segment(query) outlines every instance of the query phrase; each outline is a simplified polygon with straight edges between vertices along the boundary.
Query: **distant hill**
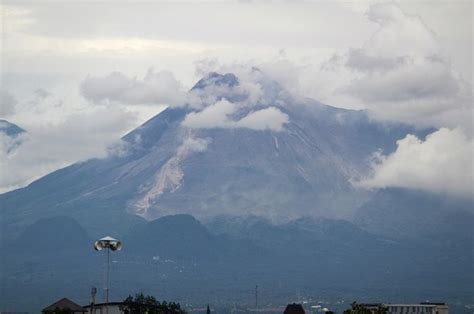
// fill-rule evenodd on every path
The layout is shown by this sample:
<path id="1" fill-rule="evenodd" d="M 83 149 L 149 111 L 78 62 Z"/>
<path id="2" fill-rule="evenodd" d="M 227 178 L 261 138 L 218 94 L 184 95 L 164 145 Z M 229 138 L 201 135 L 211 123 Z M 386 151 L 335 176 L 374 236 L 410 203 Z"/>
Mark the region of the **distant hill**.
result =
<path id="1" fill-rule="evenodd" d="M 14 240 L 5 244 L 9 251 L 16 251 L 31 254 L 57 254 L 66 251 L 73 251 L 80 250 L 87 246 L 91 246 L 91 239 L 83 228 L 72 218 L 64 216 L 58 216 L 49 218 L 43 218 L 32 224 Z"/>
<path id="2" fill-rule="evenodd" d="M 219 254 L 225 253 L 225 247 L 224 243 L 214 236 L 198 221 L 193 217 L 189 215 L 177 215 L 173 216 L 166 216 L 134 229 L 125 239 L 127 246 L 126 252 L 133 255 L 146 256 L 150 259 L 153 257 L 165 259 L 182 260 L 201 260 L 216 259 Z"/>
<path id="3" fill-rule="evenodd" d="M 184 303 L 193 303 L 211 299 L 217 304 L 228 304 L 240 297 L 242 305 L 252 301 L 251 289 L 258 283 L 266 302 L 289 302 L 295 290 L 304 295 L 328 295 L 337 299 L 386 300 L 396 302 L 403 300 L 436 299 L 452 302 L 459 300 L 470 302 L 466 293 L 474 279 L 468 243 L 448 244 L 444 242 L 394 240 L 369 233 L 346 221 L 327 219 L 303 218 L 277 226 L 259 217 L 220 217 L 204 225 L 190 215 L 172 215 L 134 227 L 124 238 L 122 251 L 111 252 L 111 288 L 113 300 L 119 300 L 132 292 L 142 291 L 167 299 L 179 300 Z M 94 251 L 92 245 L 94 240 L 84 233 L 84 229 L 71 218 L 54 217 L 41 220 L 27 228 L 17 239 L 10 242 L 9 254 L 3 257 L 0 308 L 36 311 L 53 299 L 66 295 L 70 296 L 82 304 L 88 304 L 90 287 L 103 287 L 105 253 Z M 99 300 L 103 296 L 99 288 Z M 23 294 L 21 301 L 17 296 Z"/>

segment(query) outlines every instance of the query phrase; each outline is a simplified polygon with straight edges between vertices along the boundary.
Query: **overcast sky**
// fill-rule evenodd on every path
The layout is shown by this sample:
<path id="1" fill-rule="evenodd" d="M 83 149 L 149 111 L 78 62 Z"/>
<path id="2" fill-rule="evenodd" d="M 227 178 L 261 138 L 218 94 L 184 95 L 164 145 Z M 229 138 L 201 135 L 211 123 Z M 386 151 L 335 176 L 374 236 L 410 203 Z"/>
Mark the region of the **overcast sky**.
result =
<path id="1" fill-rule="evenodd" d="M 14 154 L 10 154 L 11 140 L 3 137 L 0 155 L 0 191 L 20 186 L 48 172 L 76 161 L 105 155 L 118 138 L 164 108 L 184 99 L 186 92 L 202 75 L 211 70 L 231 69 L 237 65 L 257 65 L 295 94 L 311 97 L 337 107 L 368 110 L 375 119 L 401 121 L 424 127 L 444 128 L 442 132 L 431 137 L 432 142 L 465 145 L 462 149 L 451 149 L 462 156 L 451 156 L 440 166 L 450 166 L 461 158 L 464 162 L 458 167 L 472 167 L 472 22 L 473 10 L 471 1 L 335 1 L 291 2 L 277 1 L 161 2 L 103 1 L 99 2 L 73 1 L 2 1 L 0 118 L 16 123 L 30 132 L 28 144 Z M 407 137 L 393 156 L 382 156 L 374 169 L 375 174 L 362 183 L 370 187 L 423 185 L 424 178 L 406 183 L 390 171 L 411 158 L 405 154 L 429 148 L 443 149 L 441 144 L 437 146 Z M 123 90 L 132 81 L 139 90 Z M 472 175 L 463 179 L 464 184 L 472 184 Z M 189 123 L 199 126 L 199 121 L 190 119 Z"/>

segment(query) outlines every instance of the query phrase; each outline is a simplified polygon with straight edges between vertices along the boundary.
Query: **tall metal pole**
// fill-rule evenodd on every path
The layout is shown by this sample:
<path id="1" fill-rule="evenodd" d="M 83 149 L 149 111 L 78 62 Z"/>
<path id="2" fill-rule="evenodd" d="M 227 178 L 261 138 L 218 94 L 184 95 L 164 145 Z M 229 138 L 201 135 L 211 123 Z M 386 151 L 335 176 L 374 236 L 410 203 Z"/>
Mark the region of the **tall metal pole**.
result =
<path id="1" fill-rule="evenodd" d="M 104 237 L 94 242 L 94 250 L 99 251 L 106 249 L 107 251 L 107 258 L 105 285 L 104 289 L 105 291 L 105 300 L 106 314 L 108 314 L 109 294 L 109 284 L 110 262 L 110 250 L 115 251 L 119 251 L 122 247 L 122 242 L 109 236 Z"/>
<path id="2" fill-rule="evenodd" d="M 108 314 L 109 293 L 109 274 L 110 256 L 110 249 L 111 248 L 107 247 L 107 264 L 106 281 L 106 286 L 105 290 L 106 294 L 105 293 L 106 310 L 106 314 Z"/>

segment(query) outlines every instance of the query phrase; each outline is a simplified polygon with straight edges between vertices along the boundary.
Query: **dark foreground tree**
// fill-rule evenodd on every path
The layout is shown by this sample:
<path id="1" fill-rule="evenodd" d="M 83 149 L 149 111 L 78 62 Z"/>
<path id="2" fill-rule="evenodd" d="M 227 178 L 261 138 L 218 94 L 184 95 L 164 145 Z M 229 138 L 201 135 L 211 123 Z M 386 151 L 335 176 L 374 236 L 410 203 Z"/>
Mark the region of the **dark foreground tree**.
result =
<path id="1" fill-rule="evenodd" d="M 143 293 L 137 293 L 134 298 L 130 295 L 124 300 L 122 305 L 120 305 L 120 310 L 127 314 L 186 314 L 186 312 L 181 307 L 179 303 L 172 302 L 168 302 L 164 301 L 160 303 L 155 297 L 147 295 L 146 297 Z"/>
<path id="2" fill-rule="evenodd" d="M 57 307 L 55 308 L 53 313 L 56 314 L 70 314 L 74 312 L 70 309 L 66 307 L 67 308 L 61 308 Z"/>
<path id="3" fill-rule="evenodd" d="M 343 314 L 386 314 L 388 313 L 388 309 L 382 305 L 378 305 L 376 309 L 369 309 L 365 306 L 354 301 L 351 305 L 351 309 L 348 309 L 343 312 Z"/>

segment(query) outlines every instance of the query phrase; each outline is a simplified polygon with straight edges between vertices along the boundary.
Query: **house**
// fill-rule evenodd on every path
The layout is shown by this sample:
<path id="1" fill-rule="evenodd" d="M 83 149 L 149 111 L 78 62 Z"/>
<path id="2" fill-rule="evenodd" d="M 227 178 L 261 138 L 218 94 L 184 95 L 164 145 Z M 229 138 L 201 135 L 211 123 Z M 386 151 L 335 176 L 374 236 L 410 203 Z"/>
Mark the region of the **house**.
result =
<path id="1" fill-rule="evenodd" d="M 384 305 L 388 308 L 388 314 L 418 314 L 422 313 L 427 314 L 448 314 L 449 312 L 448 305 L 444 303 L 437 303 L 423 302 L 418 304 L 388 304 Z"/>
<path id="2" fill-rule="evenodd" d="M 84 306 L 88 314 L 105 314 L 107 313 L 106 308 L 108 305 L 108 314 L 123 314 L 124 312 L 120 310 L 120 306 L 124 304 L 121 302 L 109 302 L 108 304 L 106 303 L 99 303 L 91 305 Z"/>
<path id="3" fill-rule="evenodd" d="M 48 306 L 42 310 L 42 313 L 46 314 L 50 314 L 58 312 L 63 312 L 67 311 L 69 313 L 74 313 L 83 314 L 87 313 L 87 310 L 74 302 L 67 298 L 63 298 Z"/>
<path id="4" fill-rule="evenodd" d="M 365 308 L 369 309 L 374 313 L 378 308 L 383 307 L 387 309 L 387 314 L 449 314 L 449 309 L 447 303 L 439 303 L 423 302 L 418 304 L 383 304 L 379 303 L 371 304 L 363 304 Z"/>

